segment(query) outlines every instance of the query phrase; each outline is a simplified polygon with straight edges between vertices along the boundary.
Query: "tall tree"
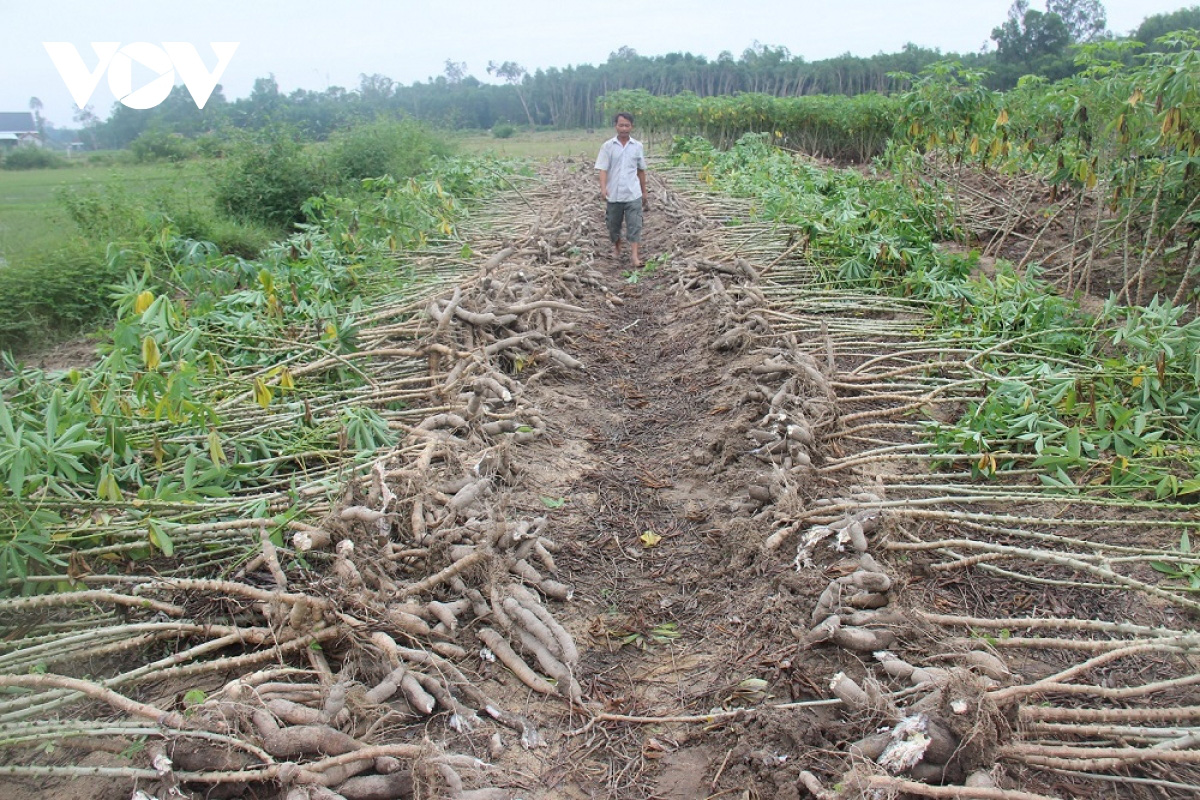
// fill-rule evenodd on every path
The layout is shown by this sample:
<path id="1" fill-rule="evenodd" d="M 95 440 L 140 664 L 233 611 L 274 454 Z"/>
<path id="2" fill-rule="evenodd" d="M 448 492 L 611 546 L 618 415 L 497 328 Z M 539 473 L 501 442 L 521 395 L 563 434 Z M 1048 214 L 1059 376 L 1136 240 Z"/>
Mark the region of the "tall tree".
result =
<path id="1" fill-rule="evenodd" d="M 96 150 L 96 132 L 100 122 L 91 105 L 89 104 L 81 108 L 77 108 L 73 115 L 73 121 L 77 123 L 81 126 L 82 134 L 89 145 L 89 149 Z"/>
<path id="2" fill-rule="evenodd" d="M 1159 14 L 1147 17 L 1132 36 L 1136 39 L 1146 45 L 1147 50 L 1154 51 L 1162 48 L 1158 45 L 1153 42 L 1158 38 L 1172 32 L 1191 29 L 1200 29 L 1200 5 L 1187 8 L 1182 8 L 1174 12 Z"/>
<path id="3" fill-rule="evenodd" d="M 1100 0 L 1047 0 L 1047 12 L 1058 15 L 1067 27 L 1072 42 L 1077 43 L 1091 42 L 1102 36 L 1107 29 L 1106 11 Z"/>
<path id="4" fill-rule="evenodd" d="M 30 98 L 29 103 L 29 108 L 33 115 L 36 127 L 40 138 L 45 142 L 45 120 L 42 114 L 44 106 L 43 102 L 35 96 Z"/>
<path id="5" fill-rule="evenodd" d="M 522 83 L 527 74 L 525 68 L 514 62 L 506 61 L 498 65 L 493 61 L 489 61 L 487 72 L 502 78 L 515 88 L 528 120 L 531 129 L 536 127 L 524 93 L 522 89 Z"/>
<path id="6" fill-rule="evenodd" d="M 1063 52 L 1071 42 L 1070 32 L 1065 22 L 1057 14 L 1040 12 L 1029 8 L 1028 0 L 1016 0 L 1010 8 L 1007 21 L 993 30 L 991 38 L 996 42 L 998 59 L 1004 63 L 1030 64 L 1038 58 Z"/>
<path id="7" fill-rule="evenodd" d="M 448 82 L 452 85 L 460 85 L 467 74 L 467 64 L 464 62 L 455 62 L 450 59 L 446 59 L 444 67 L 444 74 Z"/>

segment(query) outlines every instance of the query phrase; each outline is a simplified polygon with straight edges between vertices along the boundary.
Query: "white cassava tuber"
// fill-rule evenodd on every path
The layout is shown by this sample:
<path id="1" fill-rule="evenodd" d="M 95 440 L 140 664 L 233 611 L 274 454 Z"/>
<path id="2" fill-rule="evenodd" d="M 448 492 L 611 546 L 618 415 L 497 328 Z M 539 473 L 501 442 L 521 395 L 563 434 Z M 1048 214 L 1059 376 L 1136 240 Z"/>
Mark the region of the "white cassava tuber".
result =
<path id="1" fill-rule="evenodd" d="M 867 592 L 887 592 L 892 586 L 892 579 L 885 573 L 860 570 L 839 580 L 848 585 Z"/>
<path id="2" fill-rule="evenodd" d="M 892 740 L 890 732 L 884 732 L 871 735 L 850 745 L 849 750 L 850 754 L 875 761 L 880 757 Z"/>
<path id="3" fill-rule="evenodd" d="M 476 635 L 480 640 L 496 658 L 527 686 L 535 691 L 549 695 L 555 695 L 559 693 L 555 687 L 539 675 L 515 652 L 504 638 L 497 632 L 489 628 L 481 628 Z"/>
<path id="4" fill-rule="evenodd" d="M 842 619 L 845 624 L 857 627 L 886 626 L 896 626 L 906 624 L 908 621 L 902 612 L 889 609 L 881 610 L 857 610 L 843 615 Z"/>
<path id="5" fill-rule="evenodd" d="M 347 685 L 340 681 L 330 686 L 320 713 L 322 723 L 328 723 L 336 718 L 345 708 L 347 693 Z"/>
<path id="6" fill-rule="evenodd" d="M 971 788 L 997 788 L 997 784 L 991 772 L 991 771 L 981 769 L 975 771 L 968 775 L 964 783 L 965 786 Z"/>
<path id="7" fill-rule="evenodd" d="M 320 718 L 320 711 L 314 708 L 282 698 L 274 698 L 266 702 L 266 708 L 279 719 L 290 725 L 316 724 L 323 721 Z"/>
<path id="8" fill-rule="evenodd" d="M 548 646 L 568 665 L 575 665 L 579 660 L 579 654 L 573 638 L 531 591 L 520 585 L 509 585 L 508 590 L 512 599 L 534 615 L 552 634 L 553 642 L 547 642 Z"/>
<path id="9" fill-rule="evenodd" d="M 835 614 L 830 614 L 800 639 L 800 649 L 806 649 L 818 644 L 831 640 L 841 627 L 841 619 Z"/>
<path id="10" fill-rule="evenodd" d="M 843 626 L 833 634 L 832 641 L 845 649 L 861 652 L 871 652 L 891 647 L 895 642 L 895 636 L 889 631 Z"/>
<path id="11" fill-rule="evenodd" d="M 830 690 L 844 703 L 853 710 L 865 710 L 870 704 L 870 699 L 868 694 L 852 679 L 840 671 L 831 679 Z"/>
<path id="12" fill-rule="evenodd" d="M 306 754 L 339 755 L 359 749 L 362 745 L 350 736 L 326 725 L 298 725 L 280 729 L 264 736 L 262 746 L 265 751 L 277 758 L 290 758 Z"/>
<path id="13" fill-rule="evenodd" d="M 401 676 L 400 688 L 413 709 L 421 714 L 427 715 L 431 714 L 436 706 L 436 699 L 425 690 L 415 675 L 411 671 L 407 671 Z"/>
<path id="14" fill-rule="evenodd" d="M 372 704 L 379 704 L 385 702 L 397 693 L 400 687 L 400 682 L 407 670 L 403 665 L 395 669 L 382 681 L 365 693 L 365 701 Z"/>
<path id="15" fill-rule="evenodd" d="M 813 611 L 811 619 L 814 625 L 839 611 L 842 605 L 843 586 L 837 579 L 830 582 L 819 598 Z"/>
<path id="16" fill-rule="evenodd" d="M 862 592 L 846 598 L 845 604 L 851 608 L 862 610 L 874 610 L 883 608 L 887 606 L 889 601 L 888 595 L 883 593 L 867 592 Z"/>
<path id="17" fill-rule="evenodd" d="M 420 617 L 391 605 L 385 612 L 385 619 L 395 630 L 413 637 L 421 638 L 430 636 L 432 632 L 429 625 Z"/>
<path id="18" fill-rule="evenodd" d="M 393 800 L 397 798 L 411 796 L 413 785 L 412 776 L 407 772 L 391 772 L 393 773 L 353 777 L 338 786 L 337 791 L 347 800 Z"/>
<path id="19" fill-rule="evenodd" d="M 318 528 L 307 527 L 294 533 L 292 537 L 293 547 L 300 552 L 306 552 L 314 550 L 323 550 L 331 544 L 332 539 L 328 532 Z"/>
<path id="20" fill-rule="evenodd" d="M 367 523 L 371 523 L 376 522 L 387 517 L 386 513 L 367 508 L 363 506 L 349 506 L 342 509 L 339 516 L 342 520 L 351 521 L 359 521 Z"/>
<path id="21" fill-rule="evenodd" d="M 967 666 L 994 680 L 1003 681 L 1011 678 L 1012 674 L 1005 663 L 997 657 L 985 651 L 973 650 L 963 655 L 962 660 Z"/>

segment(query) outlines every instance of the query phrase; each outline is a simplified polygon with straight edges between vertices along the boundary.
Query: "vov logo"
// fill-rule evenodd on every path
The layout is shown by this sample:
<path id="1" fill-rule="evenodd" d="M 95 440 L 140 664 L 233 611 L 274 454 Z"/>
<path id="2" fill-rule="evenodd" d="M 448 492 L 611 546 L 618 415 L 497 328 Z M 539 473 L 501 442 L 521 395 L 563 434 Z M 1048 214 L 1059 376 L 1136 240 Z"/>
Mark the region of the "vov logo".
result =
<path id="1" fill-rule="evenodd" d="M 118 42 L 92 42 L 91 46 L 98 59 L 96 66 L 90 70 L 74 45 L 68 42 L 42 42 L 79 108 L 86 106 L 107 69 L 109 88 L 122 105 L 135 109 L 150 109 L 166 99 L 174 85 L 177 70 L 199 109 L 203 108 L 240 43 L 236 42 L 211 42 L 210 46 L 217 57 L 216 67 L 210 72 L 192 44 L 183 42 L 163 42 L 161 48 L 146 42 L 136 42 L 123 46 Z M 133 65 L 135 61 L 158 76 L 135 91 L 133 87 Z"/>

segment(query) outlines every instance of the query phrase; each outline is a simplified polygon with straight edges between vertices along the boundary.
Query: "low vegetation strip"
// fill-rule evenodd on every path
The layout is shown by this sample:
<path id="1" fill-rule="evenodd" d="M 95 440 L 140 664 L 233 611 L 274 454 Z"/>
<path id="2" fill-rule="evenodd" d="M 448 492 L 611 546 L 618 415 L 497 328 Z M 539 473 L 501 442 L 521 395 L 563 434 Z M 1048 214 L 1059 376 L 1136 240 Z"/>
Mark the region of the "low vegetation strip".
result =
<path id="1" fill-rule="evenodd" d="M 599 99 L 600 107 L 609 117 L 621 110 L 634 113 L 640 131 L 652 138 L 679 135 L 703 136 L 721 148 L 730 146 L 745 134 L 770 131 L 776 144 L 825 158 L 866 162 L 883 152 L 897 124 L 900 106 L 895 98 L 871 92 L 850 97 L 839 95 L 819 95 L 780 97 L 757 93 L 703 97 L 687 92 L 668 96 L 654 95 L 644 90 L 622 90 L 606 94 Z"/>

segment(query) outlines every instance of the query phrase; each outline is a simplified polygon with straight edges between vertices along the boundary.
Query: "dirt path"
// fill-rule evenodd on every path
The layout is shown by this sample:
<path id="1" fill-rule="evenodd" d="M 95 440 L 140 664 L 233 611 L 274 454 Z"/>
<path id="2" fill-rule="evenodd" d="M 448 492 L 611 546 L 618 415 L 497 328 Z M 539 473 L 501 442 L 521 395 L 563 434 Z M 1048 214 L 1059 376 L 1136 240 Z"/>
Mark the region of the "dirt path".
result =
<path id="1" fill-rule="evenodd" d="M 659 717 L 689 716 L 818 697 L 836 659 L 813 653 L 799 669 L 797 632 L 828 579 L 796 572 L 785 557 L 761 558 L 762 541 L 773 531 L 771 515 L 752 520 L 764 505 L 748 495 L 749 486 L 779 489 L 782 468 L 750 453 L 760 444 L 746 435 L 763 414 L 762 385 L 751 372 L 771 343 L 715 350 L 714 344 L 736 320 L 754 315 L 758 298 L 736 271 L 736 255 L 720 256 L 720 227 L 659 178 L 652 181 L 656 207 L 648 216 L 645 245 L 662 265 L 636 275 L 609 254 L 590 171 L 560 167 L 534 202 L 553 222 L 566 216 L 579 226 L 572 245 L 596 257 L 591 267 L 604 285 L 580 293 L 576 301 L 589 308 L 570 337 L 569 350 L 586 368 L 536 381 L 525 394 L 545 417 L 547 436 L 523 452 L 522 512 L 549 516 L 549 529 L 564 548 L 559 560 L 562 577 L 574 587 L 574 600 L 555 611 L 582 647 L 579 675 L 586 699 L 598 709 L 616 715 Z M 543 797 L 697 798 L 738 788 L 769 787 L 768 796 L 795 796 L 796 771 L 786 762 L 798 752 L 838 743 L 833 718 L 819 707 L 762 714 L 753 721 L 711 725 L 604 722 L 577 736 L 556 738 L 547 754 L 534 754 Z"/>

